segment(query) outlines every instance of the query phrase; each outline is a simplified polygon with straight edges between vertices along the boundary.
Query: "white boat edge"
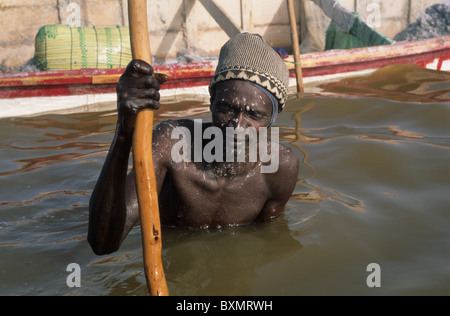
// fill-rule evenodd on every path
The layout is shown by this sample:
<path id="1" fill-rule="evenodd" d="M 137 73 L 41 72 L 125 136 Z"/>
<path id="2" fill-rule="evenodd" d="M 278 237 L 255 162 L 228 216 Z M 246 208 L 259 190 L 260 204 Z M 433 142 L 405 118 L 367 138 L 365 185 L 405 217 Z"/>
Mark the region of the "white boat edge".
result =
<path id="1" fill-rule="evenodd" d="M 0 119 L 19 117 L 27 117 L 48 114 L 66 114 L 86 112 L 94 112 L 111 110 L 115 108 L 117 97 L 116 93 L 106 93 L 102 94 L 91 94 L 64 96 L 38 97 L 17 98 L 7 99 L 0 99 Z M 182 100 L 197 100 L 207 102 L 209 101 L 209 95 L 208 86 L 196 86 L 198 87 L 186 88 L 164 89 L 160 90 L 161 100 L 164 102 L 172 102 Z M 377 69 L 371 69 L 365 70 L 338 74 L 304 78 L 303 84 L 310 85 L 319 82 L 323 82 L 370 74 Z M 297 83 L 295 78 L 290 78 L 289 88 L 291 93 L 295 93 Z"/>
<path id="2" fill-rule="evenodd" d="M 106 93 L 104 94 L 92 94 L 65 96 L 39 97 L 35 97 L 4 99 L 0 99 L 0 119 L 19 117 L 27 117 L 48 114 L 66 114 L 86 112 L 94 112 L 111 110 L 116 107 L 116 93 Z M 209 95 L 208 86 L 196 86 L 198 87 L 186 88 L 164 89 L 160 90 L 161 98 L 162 102 L 168 102 L 184 100 L 197 100 L 207 102 L 209 101 Z M 367 69 L 364 70 L 327 75 L 310 77 L 303 78 L 303 82 L 306 87 L 305 92 L 310 93 L 321 92 L 314 84 L 340 80 L 352 77 L 369 75 L 378 69 Z M 295 94 L 297 82 L 295 78 L 290 78 L 289 88 L 291 93 Z M 450 59 L 442 63 L 441 71 L 450 71 Z M 433 63 L 429 63 L 426 67 L 427 69 L 436 70 L 439 60 L 437 58 Z"/>

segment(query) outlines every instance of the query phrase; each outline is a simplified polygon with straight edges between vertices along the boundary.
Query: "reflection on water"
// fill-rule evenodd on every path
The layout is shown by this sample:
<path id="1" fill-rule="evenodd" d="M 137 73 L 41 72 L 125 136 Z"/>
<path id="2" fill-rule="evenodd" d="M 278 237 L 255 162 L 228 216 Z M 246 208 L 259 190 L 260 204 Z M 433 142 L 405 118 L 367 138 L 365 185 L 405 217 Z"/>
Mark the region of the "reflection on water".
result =
<path id="1" fill-rule="evenodd" d="M 277 121 L 282 142 L 297 151 L 301 166 L 296 187 L 283 215 L 269 223 L 217 230 L 192 231 L 163 227 L 163 261 L 171 295 L 299 295 L 332 294 L 345 295 L 450 294 L 450 163 L 450 84 L 449 75 L 405 65 L 387 67 L 369 76 L 320 85 L 321 94 L 308 95 L 302 100 L 291 100 Z M 115 111 L 61 115 L 47 115 L 31 118 L 2 119 L 0 126 L 0 252 L 0 295 L 146 295 L 139 227 L 134 228 L 118 252 L 108 256 L 96 257 L 85 240 L 88 222 L 88 202 L 112 138 L 116 119 Z M 156 123 L 168 117 L 209 118 L 208 105 L 198 101 L 165 103 L 155 117 Z M 382 268 L 382 288 L 368 289 L 366 266 L 374 261 Z M 81 264 L 82 288 L 68 288 L 66 266 L 73 262 Z"/>
<path id="2" fill-rule="evenodd" d="M 324 93 L 332 93 L 349 95 L 371 97 L 378 97 L 403 102 L 425 103 L 444 102 L 448 102 L 450 98 L 450 73 L 434 71 L 424 71 L 424 69 L 414 64 L 408 64 L 404 65 L 394 65 L 383 68 L 366 77 L 358 77 L 321 85 L 320 87 Z"/>
<path id="3" fill-rule="evenodd" d="M 224 229 L 217 231 L 191 232 L 166 231 L 164 241 L 166 249 L 164 253 L 164 262 L 170 272 L 169 283 L 173 295 L 242 295 L 251 294 L 253 286 L 259 277 L 257 270 L 262 267 L 284 259 L 301 250 L 301 244 L 291 237 L 286 221 L 282 218 L 268 225 Z"/>

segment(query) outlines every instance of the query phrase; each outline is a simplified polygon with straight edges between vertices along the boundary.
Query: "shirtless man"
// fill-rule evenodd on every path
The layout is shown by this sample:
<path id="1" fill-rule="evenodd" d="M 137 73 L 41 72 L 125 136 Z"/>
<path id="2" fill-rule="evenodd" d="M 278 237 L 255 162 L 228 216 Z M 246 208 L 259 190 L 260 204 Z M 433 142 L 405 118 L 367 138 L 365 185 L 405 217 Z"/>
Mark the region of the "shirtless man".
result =
<path id="1" fill-rule="evenodd" d="M 297 155 L 290 149 L 280 145 L 278 149 L 278 165 L 274 172 L 267 173 L 261 172 L 265 163 L 258 157 L 256 161 L 250 161 L 246 152 L 246 162 L 222 160 L 212 161 L 188 159 L 174 162 L 172 148 L 181 140 L 172 136 L 174 129 L 188 131 L 187 135 L 191 135 L 193 147 L 197 123 L 190 120 L 165 120 L 153 128 L 153 155 L 159 200 L 160 217 L 163 225 L 193 228 L 209 228 L 248 224 L 273 219 L 283 212 L 296 184 L 299 165 Z M 118 250 L 122 242 L 139 219 L 139 212 L 133 170 L 127 174 L 135 119 L 138 112 L 143 109 L 159 109 L 159 87 L 167 79 L 160 75 L 153 76 L 153 68 L 143 61 L 133 60 L 128 66 L 117 85 L 118 101 L 118 119 L 115 135 L 90 201 L 88 241 L 96 254 L 108 254 Z M 282 59 L 259 35 L 243 33 L 231 39 L 222 47 L 216 72 L 210 84 L 212 122 L 200 124 L 202 132 L 213 126 L 223 132 L 223 144 L 230 144 L 230 139 L 225 136 L 227 127 L 242 130 L 253 129 L 259 131 L 273 124 L 277 115 L 284 107 L 288 92 L 289 73 Z M 203 139 L 201 149 L 213 140 Z M 231 141 L 236 148 L 238 141 L 236 135 Z M 268 139 L 267 146 L 269 152 L 272 144 Z M 249 148 L 248 136 L 245 147 Z"/>

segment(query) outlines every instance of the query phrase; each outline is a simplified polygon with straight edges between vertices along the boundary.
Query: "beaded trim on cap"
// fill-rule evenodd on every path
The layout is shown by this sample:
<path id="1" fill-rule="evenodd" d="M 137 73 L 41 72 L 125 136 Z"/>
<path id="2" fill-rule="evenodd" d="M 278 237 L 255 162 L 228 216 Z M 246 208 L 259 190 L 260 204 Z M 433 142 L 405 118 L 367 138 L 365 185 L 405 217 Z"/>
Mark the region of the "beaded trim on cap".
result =
<path id="1" fill-rule="evenodd" d="M 281 81 L 274 77 L 267 74 L 264 74 L 254 70 L 248 69 L 225 69 L 219 70 L 219 73 L 214 76 L 211 81 L 209 87 L 210 92 L 212 97 L 214 93 L 213 86 L 218 83 L 224 81 L 234 79 L 251 81 L 265 88 L 269 91 L 276 97 L 279 102 L 278 112 L 281 112 L 284 108 L 287 98 L 288 92 L 285 86 Z"/>

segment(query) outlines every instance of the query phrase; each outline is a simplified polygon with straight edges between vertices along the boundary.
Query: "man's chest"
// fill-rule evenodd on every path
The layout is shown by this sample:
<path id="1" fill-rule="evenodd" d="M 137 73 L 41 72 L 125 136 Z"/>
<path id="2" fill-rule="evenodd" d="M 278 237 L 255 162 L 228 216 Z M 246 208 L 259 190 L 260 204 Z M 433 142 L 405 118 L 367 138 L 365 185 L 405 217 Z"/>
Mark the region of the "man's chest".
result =
<path id="1" fill-rule="evenodd" d="M 224 177 L 219 177 L 206 173 L 199 173 L 189 174 L 175 173 L 171 176 L 173 188 L 176 192 L 176 210 L 178 219 L 189 226 L 207 226 L 212 227 L 247 224 L 253 222 L 259 214 L 267 201 L 267 191 L 265 183 L 257 176 L 253 176 L 250 174 L 228 178 Z"/>

